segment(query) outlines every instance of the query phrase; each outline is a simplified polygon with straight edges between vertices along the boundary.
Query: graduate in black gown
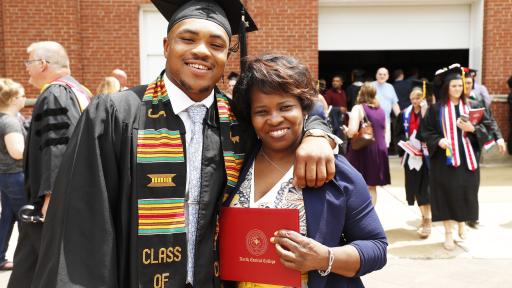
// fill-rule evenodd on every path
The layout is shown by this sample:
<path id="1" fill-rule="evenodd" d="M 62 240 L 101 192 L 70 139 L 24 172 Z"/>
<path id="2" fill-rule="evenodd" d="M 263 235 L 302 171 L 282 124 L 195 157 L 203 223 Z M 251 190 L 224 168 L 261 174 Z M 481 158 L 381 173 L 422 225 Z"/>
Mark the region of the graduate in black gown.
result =
<path id="1" fill-rule="evenodd" d="M 417 233 L 422 238 L 426 238 L 430 236 L 432 220 L 430 202 L 430 192 L 428 184 L 429 179 L 428 158 L 428 152 L 419 132 L 427 106 L 422 88 L 414 88 L 410 94 L 409 99 L 412 104 L 407 107 L 397 116 L 396 121 L 395 139 L 399 145 L 397 145 L 397 151 L 402 160 L 405 176 L 405 184 L 406 198 L 408 205 L 413 206 L 416 201 L 422 216 L 422 221 Z"/>
<path id="2" fill-rule="evenodd" d="M 25 216 L 37 221 L 22 221 L 14 258 L 14 268 L 9 281 L 8 288 L 29 287 L 39 257 L 41 236 L 44 223 L 39 219 L 44 219 L 51 196 L 54 191 L 57 176 L 67 145 L 82 112 L 89 103 L 90 91 L 71 76 L 69 58 L 65 49 L 61 44 L 51 41 L 33 42 L 27 49 L 28 59 L 25 63 L 27 71 L 30 77 L 29 82 L 35 87 L 41 90 L 34 107 L 28 133 L 24 157 L 25 187 L 29 202 L 34 209 L 21 209 L 27 212 Z"/>
<path id="3" fill-rule="evenodd" d="M 469 106 L 464 98 L 462 68 L 456 64 L 447 69 L 437 71 L 434 83 L 434 91 L 439 102 L 429 107 L 421 128 L 421 134 L 427 144 L 431 162 L 430 179 L 432 215 L 432 221 L 443 221 L 445 229 L 445 240 L 443 245 L 445 249 L 452 250 L 456 247 L 452 234 L 453 223 L 458 222 L 458 233 L 460 238 L 465 238 L 464 222 L 478 219 L 479 164 L 479 155 L 484 142 L 487 138 L 487 131 L 482 124 L 474 125 L 467 120 Z"/>
<path id="4" fill-rule="evenodd" d="M 224 199 L 233 193 L 244 158 L 256 141 L 253 131 L 232 112 L 230 100 L 215 86 L 223 74 L 232 35 L 237 33 L 241 18 L 242 5 L 239 0 L 209 1 L 155 1 L 157 7 L 169 21 L 168 35 L 164 40 L 165 68 L 151 84 L 132 88 L 115 94 L 97 96 L 80 119 L 63 161 L 47 216 L 41 244 L 42 251 L 31 287 L 220 287 L 218 255 L 217 247 L 218 213 Z M 332 149 L 335 145 L 324 138 L 326 132 L 320 130 L 305 138 L 297 155 L 297 165 L 308 170 L 304 178 L 297 173 L 301 168 L 295 170 L 298 187 L 307 179 L 308 184 L 314 186 L 332 178 L 334 170 Z M 328 129 L 325 122 L 316 119 L 306 123 L 307 129 L 316 128 Z M 206 110 L 202 120 L 192 123 L 198 111 L 190 108 L 202 108 Z M 257 29 L 247 13 L 248 31 Z M 198 139 L 198 135 L 202 135 L 202 145 L 194 145 Z M 200 155 L 193 153 L 200 146 Z M 189 169 L 198 164 L 200 169 Z"/>

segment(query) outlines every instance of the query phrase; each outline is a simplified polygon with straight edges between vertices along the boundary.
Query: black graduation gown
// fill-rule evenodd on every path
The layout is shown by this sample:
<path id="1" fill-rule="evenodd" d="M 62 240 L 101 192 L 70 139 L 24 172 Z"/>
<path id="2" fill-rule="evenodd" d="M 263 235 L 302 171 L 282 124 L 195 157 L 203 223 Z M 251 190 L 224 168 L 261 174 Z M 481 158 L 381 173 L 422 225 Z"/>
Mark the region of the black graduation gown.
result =
<path id="1" fill-rule="evenodd" d="M 415 170 L 416 169 L 411 170 L 408 165 L 407 158 L 405 161 L 404 165 L 406 198 L 408 205 L 412 206 L 417 200 L 418 206 L 430 204 L 430 193 L 428 185 L 429 175 L 427 160 L 425 156 L 422 156 L 423 163 L 419 171 Z M 407 141 L 407 138 L 405 134 L 404 119 L 403 121 L 404 110 L 396 117 L 395 134 L 396 144 L 400 141 Z M 404 157 L 405 151 L 397 145 L 397 151 L 400 157 Z M 418 140 L 422 141 L 422 139 L 418 129 L 416 137 Z M 422 120 L 420 117 L 420 127 Z M 418 116 L 421 117 L 421 111 Z"/>
<path id="2" fill-rule="evenodd" d="M 41 253 L 32 287 L 139 287 L 137 252 L 137 199 L 134 183 L 136 157 L 137 129 L 145 119 L 146 107 L 140 100 L 147 86 L 140 86 L 110 96 L 105 94 L 96 98 L 88 107 L 81 118 L 67 150 L 50 204 L 41 244 Z M 194 287 L 218 287 L 214 272 L 213 240 L 217 215 L 220 207 L 226 180 L 216 105 L 216 100 L 207 113 L 207 120 L 204 128 L 201 193 L 196 252 L 194 282 Z M 256 139 L 253 130 L 248 127 L 240 129 L 240 138 L 245 151 L 249 151 Z M 327 130 L 326 123 L 314 119 L 307 127 Z"/>
<path id="3" fill-rule="evenodd" d="M 461 165 L 456 168 L 450 165 L 446 165 L 446 158 L 445 151 L 438 146 L 439 141 L 444 138 L 441 125 L 439 119 L 441 106 L 439 102 L 429 107 L 424 120 L 420 128 L 421 134 L 427 144 L 429 152 L 431 165 L 429 182 L 431 194 L 432 220 L 435 221 L 454 220 L 460 222 L 478 220 L 478 191 L 480 182 L 479 171 L 479 167 L 474 171 L 468 170 L 468 166 L 463 152 L 461 155 Z M 468 137 L 474 150 L 476 161 L 479 159 L 481 148 L 487 138 L 487 129 L 481 124 L 475 126 L 475 133 L 468 133 Z M 461 137 L 461 130 L 457 128 L 460 151 L 464 151 L 462 146 Z M 456 114 L 459 118 L 459 111 L 456 107 Z"/>
<path id="4" fill-rule="evenodd" d="M 68 142 L 73 132 L 81 113 L 74 93 L 68 86 L 53 84 L 47 87 L 38 97 L 32 113 L 32 117 L 28 133 L 24 157 L 25 187 L 29 203 L 35 205 L 35 213 L 39 214 L 44 201 L 44 195 L 49 191 L 53 192 L 55 180 Z M 14 258 L 14 268 L 10 278 L 9 287 L 29 287 L 38 258 L 42 227 L 42 223 L 22 223 L 20 225 L 20 232 Z M 77 86 L 81 85 L 71 76 L 65 76 L 66 80 Z"/>

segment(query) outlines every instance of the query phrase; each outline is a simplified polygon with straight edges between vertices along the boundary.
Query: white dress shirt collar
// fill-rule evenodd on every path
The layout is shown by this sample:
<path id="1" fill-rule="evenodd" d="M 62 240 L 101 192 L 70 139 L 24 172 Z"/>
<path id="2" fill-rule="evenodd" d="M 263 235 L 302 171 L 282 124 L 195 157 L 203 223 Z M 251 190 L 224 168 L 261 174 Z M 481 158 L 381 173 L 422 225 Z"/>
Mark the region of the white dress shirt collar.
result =
<path id="1" fill-rule="evenodd" d="M 212 90 L 208 97 L 201 101 L 202 102 L 197 102 L 193 101 L 190 97 L 173 83 L 170 80 L 164 72 L 163 80 L 171 103 L 171 105 L 174 113 L 177 115 L 181 112 L 183 112 L 189 107 L 196 104 L 201 103 L 208 108 L 213 104 L 214 98 L 214 90 Z"/>

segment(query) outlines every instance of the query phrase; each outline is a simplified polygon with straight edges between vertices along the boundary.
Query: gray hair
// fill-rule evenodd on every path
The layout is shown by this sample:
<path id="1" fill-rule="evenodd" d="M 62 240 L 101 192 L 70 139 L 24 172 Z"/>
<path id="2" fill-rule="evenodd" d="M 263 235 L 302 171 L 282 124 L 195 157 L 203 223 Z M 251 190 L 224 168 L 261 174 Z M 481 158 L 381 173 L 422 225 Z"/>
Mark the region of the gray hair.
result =
<path id="1" fill-rule="evenodd" d="M 63 68 L 70 69 L 69 59 L 68 55 L 64 47 L 60 44 L 54 41 L 41 41 L 32 43 L 27 49 L 27 53 L 33 53 L 34 59 L 43 59 L 48 62 L 50 67 L 59 68 Z"/>

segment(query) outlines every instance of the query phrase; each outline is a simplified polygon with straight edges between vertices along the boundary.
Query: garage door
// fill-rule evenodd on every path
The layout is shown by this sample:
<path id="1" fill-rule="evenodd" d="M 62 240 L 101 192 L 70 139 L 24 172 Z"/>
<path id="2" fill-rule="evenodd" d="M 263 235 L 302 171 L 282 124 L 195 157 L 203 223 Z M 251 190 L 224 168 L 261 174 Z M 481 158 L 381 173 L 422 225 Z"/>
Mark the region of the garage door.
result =
<path id="1" fill-rule="evenodd" d="M 163 38 L 166 36 L 167 22 L 164 18 L 153 5 L 142 5 L 140 11 L 139 17 L 140 53 L 140 78 L 141 83 L 150 83 L 165 67 L 165 58 L 163 52 Z M 160 43 L 157 45 L 149 45 L 152 43 Z"/>
<path id="2" fill-rule="evenodd" d="M 438 49 L 470 49 L 471 8 L 470 4 L 458 5 L 419 5 L 415 6 L 406 4 L 393 6 L 324 6 L 320 0 L 319 15 L 319 50 L 415 50 Z"/>

